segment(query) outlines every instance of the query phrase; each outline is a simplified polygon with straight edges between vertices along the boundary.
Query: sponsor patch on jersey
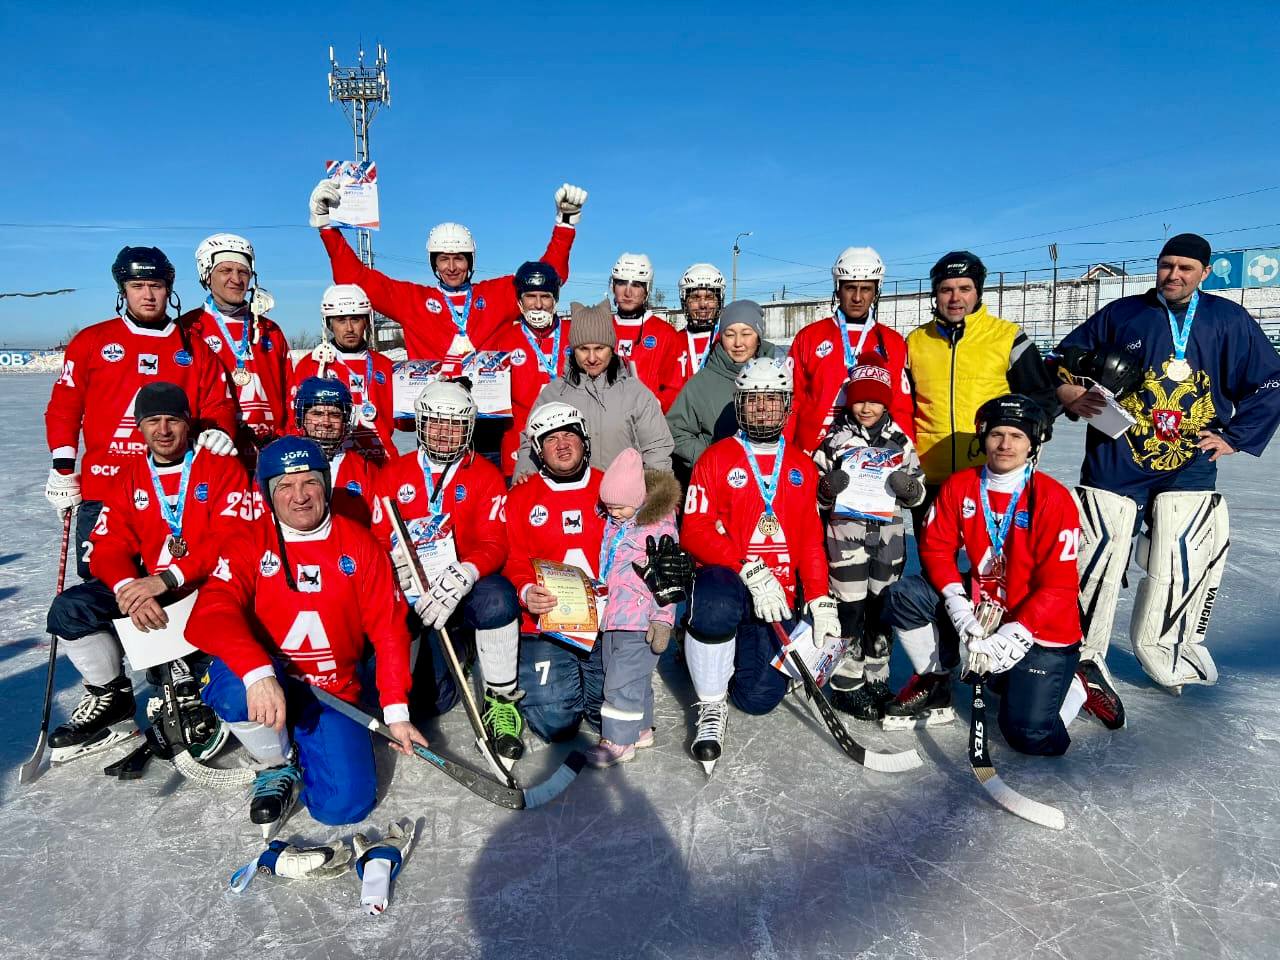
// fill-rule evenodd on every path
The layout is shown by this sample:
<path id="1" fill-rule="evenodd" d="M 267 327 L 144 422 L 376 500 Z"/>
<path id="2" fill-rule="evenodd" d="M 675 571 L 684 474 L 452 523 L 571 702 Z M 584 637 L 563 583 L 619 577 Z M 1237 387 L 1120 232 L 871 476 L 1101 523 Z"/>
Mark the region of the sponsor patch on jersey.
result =
<path id="1" fill-rule="evenodd" d="M 535 527 L 540 527 L 546 524 L 549 518 L 549 512 L 545 506 L 538 504 L 533 507 L 530 516 L 530 524 Z"/>
<path id="2" fill-rule="evenodd" d="M 115 363 L 123 359 L 125 355 L 125 349 L 121 344 L 114 342 L 103 345 L 100 352 L 103 359 L 109 362 Z"/>
<path id="3" fill-rule="evenodd" d="M 1142 349 L 1143 342 L 1141 338 L 1126 345 L 1125 349 L 1128 352 L 1136 352 Z"/>
<path id="4" fill-rule="evenodd" d="M 215 568 L 211 576 L 227 582 L 232 581 L 232 575 L 229 562 L 226 558 L 218 557 Z"/>
<path id="5" fill-rule="evenodd" d="M 192 359 L 191 354 L 184 349 L 180 349 L 174 353 L 174 361 L 178 366 L 185 367 L 189 367 L 192 363 Z"/>
<path id="6" fill-rule="evenodd" d="M 269 550 L 266 550 L 262 556 L 259 563 L 260 574 L 265 577 L 270 577 L 275 575 L 280 572 L 281 564 L 279 557 Z"/>
<path id="7" fill-rule="evenodd" d="M 1029 527 L 1030 517 L 1029 512 L 1025 510 L 1020 510 L 1015 513 L 1014 522 L 1016 526 L 1023 529 L 1027 529 Z"/>
<path id="8" fill-rule="evenodd" d="M 355 496 L 362 496 L 362 489 L 361 485 L 358 481 L 352 480 L 346 483 L 345 487 L 348 492 L 349 493 Z"/>
<path id="9" fill-rule="evenodd" d="M 521 366 L 526 362 L 527 356 L 525 351 L 519 347 L 510 352 L 510 361 L 513 366 Z"/>
<path id="10" fill-rule="evenodd" d="M 486 300 L 482 297 L 478 297 L 475 301 L 475 305 L 476 309 L 484 310 L 486 306 Z"/>
<path id="11" fill-rule="evenodd" d="M 133 506 L 139 510 L 144 510 L 151 505 L 151 499 L 145 490 L 138 488 L 133 491 Z"/>
<path id="12" fill-rule="evenodd" d="M 386 383 L 386 379 L 384 373 L 380 371 L 374 371 L 374 378 L 375 382 L 381 385 Z"/>
<path id="13" fill-rule="evenodd" d="M 363 374 L 351 373 L 349 380 L 349 388 L 352 393 L 365 393 L 365 378 Z"/>
<path id="14" fill-rule="evenodd" d="M 217 335 L 211 335 L 204 338 L 205 342 L 209 349 L 215 353 L 221 352 L 222 347 L 222 341 Z"/>
<path id="15" fill-rule="evenodd" d="M 963 518 L 968 519 L 974 517 L 976 513 L 976 504 L 972 498 L 964 497 L 962 503 L 962 514 Z"/>
<path id="16" fill-rule="evenodd" d="M 338 564 L 339 568 L 344 574 L 349 576 L 354 575 L 356 568 L 355 561 L 349 556 L 344 554 L 340 556 Z"/>
<path id="17" fill-rule="evenodd" d="M 199 502 L 206 502 L 208 499 L 208 483 L 202 482 L 197 484 L 194 491 L 194 497 Z"/>
<path id="18" fill-rule="evenodd" d="M 425 299 L 425 306 L 428 311 L 434 314 L 438 314 L 442 312 L 443 306 L 438 300 L 431 298 Z"/>
<path id="19" fill-rule="evenodd" d="M 824 358 L 830 354 L 834 348 L 832 342 L 829 340 L 824 340 L 819 344 L 815 350 L 815 355 L 820 358 Z"/>
<path id="20" fill-rule="evenodd" d="M 734 467 L 728 474 L 726 479 L 729 485 L 735 489 L 741 489 L 745 487 L 748 481 L 748 476 L 746 470 L 740 467 Z"/>
<path id="21" fill-rule="evenodd" d="M 299 592 L 320 593 L 322 588 L 320 565 L 297 564 L 296 582 Z"/>
<path id="22" fill-rule="evenodd" d="M 397 490 L 397 498 L 401 503 L 408 504 L 416 497 L 416 490 L 412 484 L 406 483 Z"/>
<path id="23" fill-rule="evenodd" d="M 154 354 L 141 354 L 138 356 L 137 369 L 138 374 L 150 375 L 154 375 L 158 374 L 158 355 Z"/>
<path id="24" fill-rule="evenodd" d="M 578 510 L 561 511 L 562 527 L 562 532 L 566 534 L 579 534 L 583 532 L 583 525 L 582 512 Z"/>
<path id="25" fill-rule="evenodd" d="M 643 346 L 646 348 L 651 349 L 655 347 L 657 342 L 655 335 L 647 335 L 643 341 Z"/>
<path id="26" fill-rule="evenodd" d="M 454 496 L 455 502 L 460 503 L 466 499 L 466 488 L 460 483 L 455 485 L 454 490 Z"/>
<path id="27" fill-rule="evenodd" d="M 801 471 L 797 468 L 791 468 L 788 475 L 790 483 L 794 486 L 799 486 L 802 484 L 803 478 Z"/>

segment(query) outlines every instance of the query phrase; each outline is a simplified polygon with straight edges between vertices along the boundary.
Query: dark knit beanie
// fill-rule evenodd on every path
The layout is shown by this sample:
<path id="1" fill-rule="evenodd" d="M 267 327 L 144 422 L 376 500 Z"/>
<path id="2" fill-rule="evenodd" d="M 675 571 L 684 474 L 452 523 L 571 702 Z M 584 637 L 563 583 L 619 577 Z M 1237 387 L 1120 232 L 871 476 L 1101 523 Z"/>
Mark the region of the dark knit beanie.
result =
<path id="1" fill-rule="evenodd" d="M 191 416 L 188 398 L 182 388 L 172 383 L 161 381 L 145 384 L 137 393 L 134 406 L 135 421 L 139 423 L 149 417 L 163 415 L 178 417 L 189 421 Z"/>
<path id="2" fill-rule="evenodd" d="M 1210 245 L 1206 239 L 1193 233 L 1183 233 L 1170 238 L 1163 247 L 1159 257 L 1172 256 L 1184 257 L 1196 260 L 1208 267 L 1212 257 Z"/>

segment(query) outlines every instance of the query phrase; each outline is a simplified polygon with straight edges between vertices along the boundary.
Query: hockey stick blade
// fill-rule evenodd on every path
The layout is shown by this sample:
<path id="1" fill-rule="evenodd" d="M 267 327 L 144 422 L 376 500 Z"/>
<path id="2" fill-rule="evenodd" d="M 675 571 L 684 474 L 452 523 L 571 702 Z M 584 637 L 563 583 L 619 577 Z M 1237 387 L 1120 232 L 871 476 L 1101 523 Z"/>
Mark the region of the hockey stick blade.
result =
<path id="1" fill-rule="evenodd" d="M 219 768 L 205 764 L 198 760 L 185 748 L 175 753 L 172 759 L 173 765 L 184 778 L 204 786 L 213 787 L 242 787 L 253 783 L 256 777 L 256 772 L 248 767 L 234 768 Z"/>
<path id="2" fill-rule="evenodd" d="M 1065 817 L 1061 810 L 1022 795 L 1005 783 L 996 772 L 991 761 L 986 730 L 984 686 L 981 678 L 974 678 L 969 743 L 969 759 L 974 773 L 981 785 L 998 805 L 1019 817 L 1050 829 L 1061 830 L 1065 828 Z"/>
<path id="3" fill-rule="evenodd" d="M 527 789 L 509 787 L 420 745 L 414 745 L 415 755 L 434 766 L 473 793 L 493 804 L 514 810 L 532 809 L 546 804 L 564 792 L 585 766 L 585 759 L 580 752 L 574 750 L 548 779 Z M 313 692 L 323 702 L 391 742 L 397 742 L 387 727 L 378 719 L 318 688 L 312 687 Z"/>
<path id="4" fill-rule="evenodd" d="M 792 664 L 800 674 L 809 700 L 815 704 L 822 719 L 839 746 L 851 759 L 871 770 L 889 773 L 902 772 L 920 767 L 924 763 L 915 749 L 900 752 L 886 753 L 868 750 L 853 739 L 818 686 L 807 665 L 797 651 L 791 649 L 788 654 Z M 784 650 L 791 641 L 781 623 L 773 623 L 775 632 Z"/>

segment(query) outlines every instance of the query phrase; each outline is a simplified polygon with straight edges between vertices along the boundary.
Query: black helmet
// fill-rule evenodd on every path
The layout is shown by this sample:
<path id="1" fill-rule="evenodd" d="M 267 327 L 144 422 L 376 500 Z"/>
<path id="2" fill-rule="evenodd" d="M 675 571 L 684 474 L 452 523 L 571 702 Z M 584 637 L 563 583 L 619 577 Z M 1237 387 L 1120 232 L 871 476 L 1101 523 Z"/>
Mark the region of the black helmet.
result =
<path id="1" fill-rule="evenodd" d="M 131 280 L 163 280 L 171 292 L 173 288 L 176 273 L 174 266 L 160 249 L 155 247 L 136 247 L 124 246 L 117 255 L 112 267 L 112 275 L 121 291 L 125 282 Z"/>
<path id="2" fill-rule="evenodd" d="M 987 272 L 985 266 L 977 256 L 967 251 L 951 251 L 944 256 L 930 269 L 931 290 L 936 293 L 938 287 L 944 280 L 967 277 L 973 281 L 977 290 L 980 303 Z"/>
<path id="3" fill-rule="evenodd" d="M 1118 399 L 1136 391 L 1144 380 L 1144 372 L 1140 365 L 1120 350 L 1103 348 L 1091 351 L 1078 347 L 1068 347 L 1057 356 L 1057 371 L 1059 379 L 1065 383 L 1078 383 L 1084 378 L 1102 385 Z"/>
<path id="4" fill-rule="evenodd" d="M 1020 394 L 1006 394 L 987 401 L 979 408 L 975 417 L 975 429 L 981 449 L 985 450 L 985 442 L 991 430 L 999 426 L 1012 426 L 1024 432 L 1031 441 L 1031 456 L 1035 457 L 1041 444 L 1049 439 L 1052 427 L 1042 408 L 1027 396 Z"/>
<path id="5" fill-rule="evenodd" d="M 515 284 L 518 296 L 528 292 L 545 292 L 549 293 L 558 300 L 561 284 L 560 278 L 552 266 L 542 261 L 529 261 L 522 264 L 515 273 Z"/>

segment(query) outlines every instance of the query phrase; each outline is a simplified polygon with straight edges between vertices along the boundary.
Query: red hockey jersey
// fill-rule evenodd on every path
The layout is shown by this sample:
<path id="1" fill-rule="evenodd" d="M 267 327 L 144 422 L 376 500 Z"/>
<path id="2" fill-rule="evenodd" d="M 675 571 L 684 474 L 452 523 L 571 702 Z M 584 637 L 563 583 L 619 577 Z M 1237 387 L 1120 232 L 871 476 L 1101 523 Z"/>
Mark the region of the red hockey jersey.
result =
<path id="1" fill-rule="evenodd" d="M 124 317 L 113 317 L 76 333 L 66 349 L 61 377 L 55 382 L 45 416 L 47 440 L 53 459 L 75 459 L 78 444 L 83 436 L 84 454 L 80 469 L 83 499 L 103 501 L 113 487 L 113 479 L 130 459 L 146 452 L 134 415 L 134 398 L 144 384 L 166 380 L 183 388 L 192 411 L 192 437 L 213 426 L 235 436 L 235 411 L 221 366 L 201 339 L 184 335 L 173 322 L 158 331 L 145 328 Z"/>
<path id="2" fill-rule="evenodd" d="M 817 508 L 817 473 L 811 459 L 796 451 L 790 443 L 785 445 L 773 508 L 782 529 L 775 535 L 763 535 L 757 527 L 765 505 L 742 442 L 737 436 L 720 440 L 707 449 L 694 466 L 686 499 L 680 542 L 700 564 L 725 566 L 737 572 L 750 559 L 764 559 L 794 604 L 797 578 L 807 601 L 829 593 L 828 570 L 823 531 Z M 776 464 L 775 445 L 752 445 L 761 477 L 767 483 Z"/>
<path id="3" fill-rule="evenodd" d="M 631 371 L 658 399 L 664 414 L 669 410 L 685 381 L 680 372 L 688 367 L 687 346 L 685 336 L 656 314 L 649 313 L 641 321 L 628 321 L 614 314 L 614 322 L 617 339 L 616 354 L 630 367 Z"/>
<path id="4" fill-rule="evenodd" d="M 407 281 L 394 280 L 362 263 L 337 228 L 323 228 L 319 232 L 330 258 L 334 283 L 357 283 L 367 294 L 374 309 L 396 320 L 403 327 L 408 357 L 412 359 L 448 359 L 453 357 L 450 350 L 458 331 L 452 306 L 440 288 Z M 507 275 L 477 282 L 472 285 L 472 301 L 466 323 L 466 335 L 475 351 L 495 349 L 492 342 L 501 331 L 521 317 L 513 277 Z M 541 259 L 553 267 L 563 283 L 569 276 L 569 255 L 576 233 L 574 226 L 557 225 Z"/>
<path id="5" fill-rule="evenodd" d="M 844 403 L 843 389 L 849 377 L 839 324 L 833 316 L 802 328 L 797 334 L 788 353 L 794 379 L 795 438 L 801 449 L 811 455 L 821 444 L 835 415 Z M 904 338 L 894 330 L 873 321 L 869 326 L 848 326 L 847 340 L 851 357 L 856 361 L 859 352 L 877 354 L 895 382 L 889 413 L 896 424 L 914 441 L 914 407 L 910 383 L 906 372 L 907 354 Z"/>
<path id="6" fill-rule="evenodd" d="M 1078 604 L 1079 586 L 1077 558 L 1081 535 L 1078 508 L 1069 491 L 1046 473 L 1033 472 L 1031 482 L 1022 490 L 1004 547 L 1006 570 L 1003 596 L 999 596 L 994 580 L 984 576 L 991 571 L 991 545 L 979 492 L 983 467 L 973 467 L 952 475 L 944 483 L 927 517 L 920 546 L 921 562 L 929 582 L 938 590 L 965 581 L 956 564 L 956 555 L 963 548 L 973 571 L 967 592 L 975 603 L 990 593 L 1007 608 L 1003 622 L 1018 621 L 1044 646 L 1060 646 L 1078 643 L 1082 635 Z M 989 504 L 997 523 L 1007 510 L 1010 494 L 988 490 Z"/>
<path id="7" fill-rule="evenodd" d="M 371 530 L 377 493 L 378 466 L 367 459 L 358 451 L 348 447 L 338 451 L 330 462 L 332 486 L 331 511 L 336 514 L 348 518 Z"/>
<path id="8" fill-rule="evenodd" d="M 570 564 L 579 568 L 594 580 L 598 577 L 601 548 L 605 519 L 599 500 L 599 488 L 604 473 L 591 467 L 580 480 L 568 483 L 551 481 L 541 472 L 511 489 L 506 510 L 510 550 L 503 572 L 522 599 L 527 587 L 537 583 L 531 560 L 540 559 Z M 525 633 L 537 633 L 537 618 L 525 610 L 522 615 L 521 630 Z"/>
<path id="9" fill-rule="evenodd" d="M 390 358 L 378 351 L 363 350 L 353 353 L 338 352 L 338 361 L 326 365 L 324 376 L 338 379 L 347 386 L 352 396 L 357 423 L 351 434 L 352 443 L 369 461 L 380 462 L 397 455 L 392 435 L 395 428 L 393 394 L 393 365 Z M 288 420 L 291 432 L 298 432 L 293 424 L 293 402 L 299 385 L 305 378 L 321 376 L 318 362 L 308 353 L 294 362 L 290 378 Z M 375 409 L 371 424 L 363 409 L 365 403 L 371 403 Z"/>
<path id="10" fill-rule="evenodd" d="M 503 434 L 501 449 L 503 472 L 508 478 L 512 475 L 518 458 L 521 435 L 526 426 L 530 411 L 540 391 L 551 379 L 549 369 L 554 365 L 557 377 L 563 377 L 572 351 L 568 344 L 570 325 L 569 318 L 561 318 L 556 322 L 560 332 L 558 357 L 556 349 L 556 332 L 554 328 L 541 335 L 536 334 L 522 322 L 511 324 L 496 341 L 493 349 L 510 352 L 511 373 L 512 422 Z"/>
<path id="11" fill-rule="evenodd" d="M 282 662 L 289 674 L 354 704 L 360 695 L 358 670 L 367 637 L 376 652 L 376 681 L 384 716 L 391 707 L 405 708 L 410 684 L 407 606 L 398 589 L 390 560 L 371 533 L 344 517 L 331 515 L 317 531 L 298 535 L 285 530 L 284 560 L 273 523 L 266 520 L 254 524 L 249 534 L 224 540 L 208 579 L 201 588 L 186 630 L 186 641 L 219 658 L 240 677 L 253 680 L 269 671 L 273 660 Z M 297 590 L 290 588 L 282 564 L 288 562 Z M 407 719 L 407 709 L 396 711 L 399 719 Z"/>

